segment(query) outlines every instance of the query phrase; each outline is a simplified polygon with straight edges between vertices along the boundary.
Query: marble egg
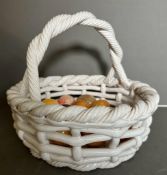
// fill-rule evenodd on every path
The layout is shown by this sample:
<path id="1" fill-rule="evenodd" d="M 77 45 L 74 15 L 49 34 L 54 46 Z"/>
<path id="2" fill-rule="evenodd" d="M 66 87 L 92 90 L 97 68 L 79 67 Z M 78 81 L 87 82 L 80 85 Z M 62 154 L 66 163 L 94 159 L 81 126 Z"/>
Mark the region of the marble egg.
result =
<path id="1" fill-rule="evenodd" d="M 81 106 L 85 108 L 90 108 L 91 106 L 92 105 L 86 102 L 86 101 L 81 99 L 77 99 L 73 104 L 74 105 Z"/>
<path id="2" fill-rule="evenodd" d="M 95 97 L 94 97 L 90 95 L 82 95 L 78 97 L 78 100 L 83 100 L 87 102 L 89 104 L 91 104 L 96 100 Z"/>
<path id="3" fill-rule="evenodd" d="M 91 107 L 98 106 L 104 106 L 109 107 L 110 105 L 110 103 L 108 101 L 104 100 L 97 100 L 93 102 L 91 106 Z"/>
<path id="4" fill-rule="evenodd" d="M 59 104 L 58 101 L 59 100 L 51 99 L 45 99 L 41 101 L 44 102 L 42 103 L 49 105 L 55 104 Z"/>
<path id="5" fill-rule="evenodd" d="M 72 105 L 74 102 L 74 98 L 72 96 L 68 95 L 64 95 L 62 96 L 58 99 L 58 103 L 62 105 Z"/>
<path id="6" fill-rule="evenodd" d="M 76 101 L 75 101 L 74 105 L 82 106 L 86 108 L 90 108 L 93 102 L 96 100 L 93 96 L 89 95 L 81 95 L 81 97 L 80 95 Z"/>

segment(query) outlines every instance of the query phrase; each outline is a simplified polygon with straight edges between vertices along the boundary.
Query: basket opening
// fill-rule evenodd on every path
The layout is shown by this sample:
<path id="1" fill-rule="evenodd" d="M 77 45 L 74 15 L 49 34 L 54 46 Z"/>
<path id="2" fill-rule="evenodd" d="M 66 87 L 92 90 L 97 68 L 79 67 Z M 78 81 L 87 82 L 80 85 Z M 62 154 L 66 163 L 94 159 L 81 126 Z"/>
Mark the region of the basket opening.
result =
<path id="1" fill-rule="evenodd" d="M 108 140 L 104 141 L 97 141 L 86 144 L 81 147 L 83 148 L 108 148 L 109 146 L 109 142 L 110 144 L 111 140 Z M 72 148 L 72 146 L 66 143 L 59 141 L 55 139 L 49 139 L 49 144 L 55 145 L 59 146 Z M 60 131 L 55 131 L 57 132 L 65 135 L 72 136 L 71 131 L 69 130 L 62 130 Z M 88 135 L 94 134 L 95 133 L 85 132 L 80 132 L 80 136 L 83 137 L 87 136 Z"/>
<path id="2" fill-rule="evenodd" d="M 48 98 L 57 99 L 62 96 L 65 95 L 70 95 L 74 97 L 75 99 L 79 97 L 81 95 L 85 95 L 85 94 L 94 96 L 97 100 L 102 99 L 106 100 L 112 104 L 112 106 L 116 106 L 122 103 L 124 103 L 131 104 L 133 99 L 131 98 L 129 94 L 130 94 L 129 90 L 125 89 L 118 81 L 118 84 L 108 85 L 104 84 L 105 77 L 100 75 L 93 76 L 86 76 L 83 80 L 83 75 L 72 75 L 72 77 L 70 80 L 70 75 L 66 76 L 64 76 L 58 77 L 58 76 L 43 78 L 40 82 L 41 100 Z"/>
<path id="3" fill-rule="evenodd" d="M 63 142 L 58 141 L 54 140 L 49 140 L 49 143 L 55 145 L 65 147 L 71 147 L 72 149 L 72 146 Z"/>
<path id="4" fill-rule="evenodd" d="M 133 104 L 132 100 L 133 100 L 129 95 L 129 91 L 125 89 L 119 85 L 118 86 L 106 87 L 108 86 L 102 87 L 102 85 L 98 85 L 94 86 L 90 85 L 69 85 L 64 87 L 63 85 L 59 86 L 49 86 L 48 84 L 48 87 L 41 87 L 41 100 L 43 100 L 47 98 L 57 99 L 64 95 L 70 95 L 74 97 L 74 99 L 76 99 L 81 95 L 90 95 L 96 98 L 96 100 L 102 99 L 107 101 L 113 105 L 111 106 L 116 106 L 122 103 L 131 104 Z"/>
<path id="5" fill-rule="evenodd" d="M 107 145 L 108 141 L 95 141 L 97 142 L 92 142 L 84 145 L 81 147 L 86 148 L 107 148 Z M 84 136 L 93 134 L 94 133 L 82 132 L 81 131 L 81 136 L 83 136 L 84 138 Z"/>
<path id="6" fill-rule="evenodd" d="M 72 147 L 72 146 L 66 143 L 60 141 L 54 140 L 56 139 L 52 140 L 54 139 L 49 139 L 49 143 L 55 145 L 66 147 Z M 55 131 L 57 132 L 65 135 L 70 136 L 72 135 L 70 130 L 58 130 L 60 131 Z"/>
<path id="7" fill-rule="evenodd" d="M 134 138 L 122 138 L 121 140 L 120 138 L 120 141 L 119 145 L 123 144 L 131 140 L 132 139 Z"/>

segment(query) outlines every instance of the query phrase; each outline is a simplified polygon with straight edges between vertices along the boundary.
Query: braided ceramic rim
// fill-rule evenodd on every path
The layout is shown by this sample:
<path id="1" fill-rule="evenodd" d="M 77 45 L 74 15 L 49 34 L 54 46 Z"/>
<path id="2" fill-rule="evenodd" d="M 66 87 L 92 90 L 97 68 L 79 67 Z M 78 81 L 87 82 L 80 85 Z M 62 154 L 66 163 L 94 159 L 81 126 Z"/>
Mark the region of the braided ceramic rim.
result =
<path id="1" fill-rule="evenodd" d="M 27 113 L 31 116 L 35 116 L 42 119 L 44 115 L 47 119 L 59 122 L 64 121 L 74 122 L 81 123 L 104 123 L 109 124 L 109 123 L 114 125 L 115 121 L 122 120 L 125 122 L 140 120 L 147 117 L 153 113 L 156 109 L 159 101 L 159 97 L 156 91 L 152 88 L 146 84 L 139 82 L 133 82 L 131 88 L 131 94 L 132 92 L 136 95 L 140 96 L 141 99 L 131 106 L 128 104 L 121 104 L 113 108 L 107 107 L 95 107 L 88 109 L 83 108 L 78 106 L 65 107 L 61 105 L 46 105 L 41 102 L 33 101 L 29 97 L 21 96 L 20 92 L 21 82 L 17 86 L 13 86 L 8 92 L 8 101 L 11 106 L 15 106 L 19 112 L 23 113 Z M 59 80 L 56 77 L 57 82 L 63 78 L 60 78 Z M 100 75 L 101 81 L 103 81 L 101 76 Z"/>

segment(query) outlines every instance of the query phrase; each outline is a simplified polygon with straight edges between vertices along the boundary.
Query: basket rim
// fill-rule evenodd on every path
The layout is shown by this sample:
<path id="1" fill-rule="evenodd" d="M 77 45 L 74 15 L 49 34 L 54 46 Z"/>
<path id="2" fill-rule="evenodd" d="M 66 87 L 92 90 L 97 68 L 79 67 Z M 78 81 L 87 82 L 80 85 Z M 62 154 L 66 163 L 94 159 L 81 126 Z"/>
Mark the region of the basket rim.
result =
<path id="1" fill-rule="evenodd" d="M 151 87 L 147 84 L 138 81 L 134 81 L 130 80 L 131 82 L 130 93 L 140 96 L 140 100 L 138 100 L 132 107 L 128 104 L 121 104 L 113 108 L 109 107 L 94 107 L 89 109 L 85 109 L 78 106 L 65 107 L 61 105 L 46 105 L 41 102 L 34 101 L 27 97 L 23 96 L 20 92 L 20 88 L 23 82 L 21 81 L 7 90 L 7 97 L 8 103 L 15 111 L 20 113 L 20 114 L 32 116 L 39 120 L 43 119 L 44 115 L 48 120 L 54 122 L 52 123 L 65 121 L 67 122 L 85 124 L 85 123 L 106 124 L 112 124 L 112 125 L 118 121 L 125 123 L 129 122 L 133 122 L 138 120 L 142 120 L 143 118 L 147 118 L 157 109 L 159 101 L 159 96 L 156 90 Z M 45 78 L 40 78 L 40 83 L 46 83 L 50 81 L 54 77 L 57 81 L 62 79 L 67 76 L 50 76 Z M 95 84 L 97 85 L 103 82 L 106 77 L 102 75 L 99 75 L 99 82 Z M 77 77 L 84 75 L 67 75 Z M 92 75 L 85 75 L 88 77 L 92 77 Z M 74 113 L 75 110 L 75 115 Z"/>

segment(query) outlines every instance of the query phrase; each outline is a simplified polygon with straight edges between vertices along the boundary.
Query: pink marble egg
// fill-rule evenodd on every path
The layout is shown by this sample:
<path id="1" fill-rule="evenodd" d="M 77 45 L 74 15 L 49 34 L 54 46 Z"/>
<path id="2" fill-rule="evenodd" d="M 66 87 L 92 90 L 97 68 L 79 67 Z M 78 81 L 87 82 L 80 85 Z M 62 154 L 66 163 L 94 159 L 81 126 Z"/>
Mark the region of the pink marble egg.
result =
<path id="1" fill-rule="evenodd" d="M 72 96 L 68 95 L 64 95 L 62 96 L 58 99 L 58 103 L 62 105 L 69 105 L 73 104 L 74 100 L 74 98 Z"/>

